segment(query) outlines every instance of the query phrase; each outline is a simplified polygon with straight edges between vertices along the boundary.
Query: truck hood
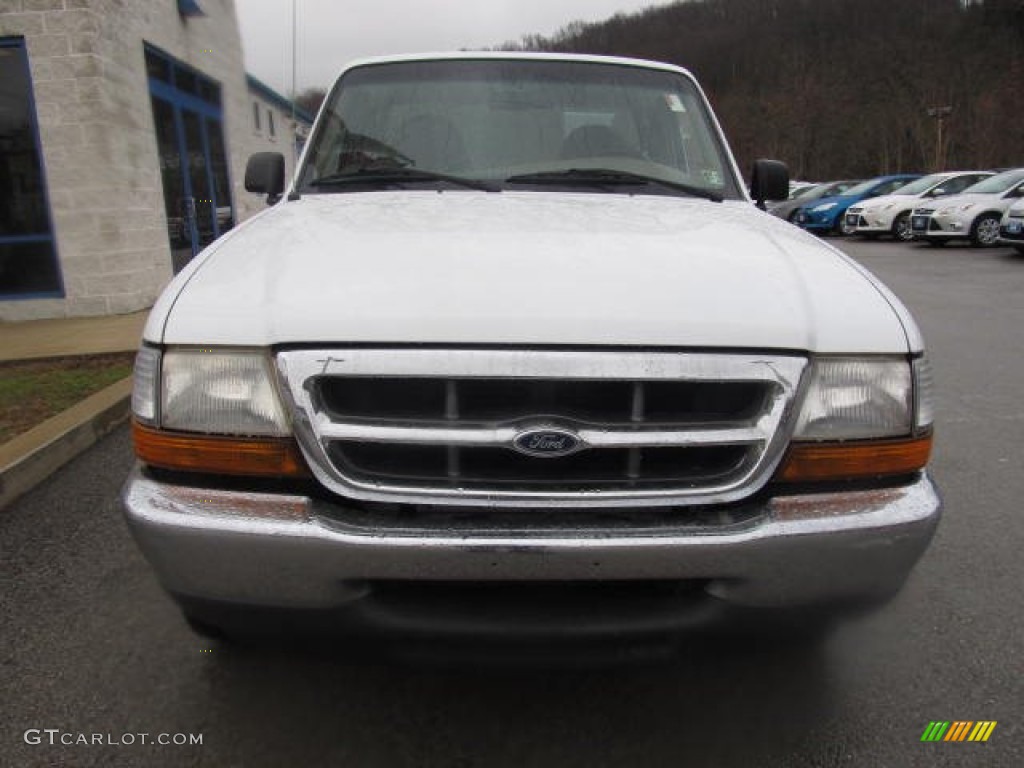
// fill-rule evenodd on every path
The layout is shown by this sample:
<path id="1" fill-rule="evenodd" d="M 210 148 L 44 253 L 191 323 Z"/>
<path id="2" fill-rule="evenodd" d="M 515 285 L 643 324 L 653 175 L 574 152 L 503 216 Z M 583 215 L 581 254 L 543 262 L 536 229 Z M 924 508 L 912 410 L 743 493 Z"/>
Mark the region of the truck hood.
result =
<path id="1" fill-rule="evenodd" d="M 743 202 L 721 203 L 672 196 L 514 191 L 495 193 L 460 191 L 390 191 L 311 195 L 270 208 L 215 243 L 177 276 L 155 307 L 145 332 L 147 340 L 166 344 L 256 346 L 299 344 L 610 345 L 803 350 L 827 353 L 907 353 L 917 333 L 900 304 L 864 270 L 816 238 Z"/>

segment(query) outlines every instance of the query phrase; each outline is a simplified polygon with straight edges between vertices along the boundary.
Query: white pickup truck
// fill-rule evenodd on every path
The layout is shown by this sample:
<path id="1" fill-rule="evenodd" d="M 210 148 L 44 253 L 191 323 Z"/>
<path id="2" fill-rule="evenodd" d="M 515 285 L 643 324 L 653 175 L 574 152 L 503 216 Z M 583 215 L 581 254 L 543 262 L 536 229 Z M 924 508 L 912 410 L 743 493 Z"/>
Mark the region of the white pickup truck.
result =
<path id="1" fill-rule="evenodd" d="M 133 431 L 138 461 L 122 493 L 127 520 L 143 552 L 195 628 L 228 633 L 263 623 L 407 636 L 647 635 L 750 612 L 760 616 L 818 607 L 833 613 L 886 599 L 897 591 L 933 536 L 942 504 L 926 471 L 932 440 L 931 380 L 921 335 L 906 309 L 876 278 L 839 251 L 754 206 L 786 195 L 788 175 L 781 164 L 758 160 L 748 192 L 705 96 L 689 72 L 661 63 L 587 56 L 465 53 L 368 60 L 345 68 L 324 104 L 295 177 L 286 187 L 281 156 L 252 157 L 245 183 L 275 204 L 210 246 L 175 278 L 151 312 L 135 371 Z"/>

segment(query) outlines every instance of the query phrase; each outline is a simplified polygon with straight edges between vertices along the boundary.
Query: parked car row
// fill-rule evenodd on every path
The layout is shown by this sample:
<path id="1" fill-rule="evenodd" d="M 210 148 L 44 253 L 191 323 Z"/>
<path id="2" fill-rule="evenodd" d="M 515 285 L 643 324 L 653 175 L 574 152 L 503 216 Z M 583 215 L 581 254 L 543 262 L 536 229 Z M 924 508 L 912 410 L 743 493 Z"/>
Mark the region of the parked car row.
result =
<path id="1" fill-rule="evenodd" d="M 846 214 L 851 206 L 864 200 L 889 194 L 919 178 L 919 174 L 900 174 L 876 177 L 862 182 L 847 189 L 836 195 L 819 199 L 812 204 L 801 207 L 797 212 L 793 220 L 797 225 L 814 232 L 822 234 L 833 232 L 845 235 L 852 234 L 855 228 L 848 226 Z"/>
<path id="2" fill-rule="evenodd" d="M 914 239 L 911 221 L 913 211 L 919 206 L 932 200 L 958 194 L 975 184 L 994 175 L 991 171 L 972 171 L 939 173 L 922 177 L 896 190 L 889 195 L 873 198 L 857 206 L 851 206 L 846 215 L 846 227 L 856 234 L 871 238 L 891 234 L 896 240 L 907 241 Z"/>
<path id="3" fill-rule="evenodd" d="M 860 182 L 844 181 L 830 182 L 794 191 L 789 199 L 772 207 L 772 213 L 808 230 L 821 234 L 858 235 L 870 239 L 885 235 L 901 241 L 920 240 L 938 247 L 954 239 L 967 239 L 977 246 L 989 246 L 1001 243 L 1013 245 L 1024 252 L 1024 167 L 1002 171 L 955 171 L 927 175 L 905 174 L 880 176 Z"/>

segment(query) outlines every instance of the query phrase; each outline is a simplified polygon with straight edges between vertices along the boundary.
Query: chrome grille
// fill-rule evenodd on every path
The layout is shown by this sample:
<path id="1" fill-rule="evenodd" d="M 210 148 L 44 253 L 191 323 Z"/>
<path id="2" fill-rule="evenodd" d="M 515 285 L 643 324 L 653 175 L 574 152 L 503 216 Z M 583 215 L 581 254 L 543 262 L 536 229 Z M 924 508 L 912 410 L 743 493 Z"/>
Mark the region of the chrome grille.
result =
<path id="1" fill-rule="evenodd" d="M 714 354 L 568 351 L 358 349 L 279 352 L 278 367 L 291 402 L 298 438 L 318 480 L 339 494 L 370 501 L 501 506 L 603 506 L 696 504 L 740 499 L 761 487 L 774 467 L 788 438 L 787 417 L 807 361 L 800 357 Z M 516 450 L 516 440 L 526 432 L 551 429 L 572 433 L 580 449 L 558 457 L 529 455 Z"/>

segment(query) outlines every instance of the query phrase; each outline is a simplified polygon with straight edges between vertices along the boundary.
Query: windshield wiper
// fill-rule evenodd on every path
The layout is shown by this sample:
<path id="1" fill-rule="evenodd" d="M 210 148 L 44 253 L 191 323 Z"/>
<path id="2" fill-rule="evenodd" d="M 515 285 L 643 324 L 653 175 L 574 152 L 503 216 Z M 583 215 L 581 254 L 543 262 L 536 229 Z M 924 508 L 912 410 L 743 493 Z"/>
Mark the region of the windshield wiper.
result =
<path id="1" fill-rule="evenodd" d="M 367 184 L 399 184 L 413 182 L 446 182 L 457 186 L 489 192 L 500 192 L 497 186 L 483 181 L 414 168 L 386 166 L 368 166 L 349 171 L 327 176 L 311 181 L 308 186 L 321 187 Z"/>
<path id="2" fill-rule="evenodd" d="M 649 185 L 671 190 L 716 202 L 723 202 L 723 196 L 704 188 L 631 172 L 607 169 L 582 169 L 572 168 L 570 169 L 515 175 L 506 179 L 506 183 L 519 184 L 560 185 L 558 184 L 606 186 Z"/>

